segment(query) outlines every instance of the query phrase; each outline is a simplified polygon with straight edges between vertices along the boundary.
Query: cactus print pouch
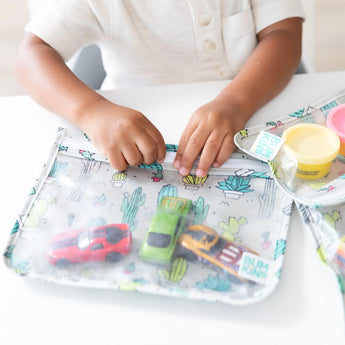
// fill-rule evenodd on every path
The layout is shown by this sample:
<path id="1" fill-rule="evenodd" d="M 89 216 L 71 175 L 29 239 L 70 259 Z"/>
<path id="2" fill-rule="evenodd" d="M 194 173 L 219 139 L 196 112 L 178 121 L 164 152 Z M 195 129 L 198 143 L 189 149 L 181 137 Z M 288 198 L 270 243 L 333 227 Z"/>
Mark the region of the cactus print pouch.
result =
<path id="1" fill-rule="evenodd" d="M 340 291 L 342 293 L 343 305 L 345 309 L 345 204 L 330 206 L 319 209 L 314 208 L 301 204 L 297 204 L 298 210 L 305 225 L 309 230 L 318 255 L 322 262 L 330 267 L 335 273 L 338 280 Z"/>
<path id="2" fill-rule="evenodd" d="M 308 123 L 326 126 L 327 116 L 331 109 L 337 106 L 345 103 L 345 90 L 340 91 L 331 95 L 285 117 L 266 122 L 265 124 L 242 130 L 235 135 L 235 144 L 244 152 L 255 158 L 269 162 L 276 183 L 289 195 L 298 202 L 309 206 L 317 208 L 335 205 L 345 202 L 345 156 L 339 154 L 333 161 L 329 173 L 323 177 L 315 179 L 302 179 L 295 176 L 296 167 L 283 149 L 279 148 L 279 142 L 283 132 L 288 128 L 297 124 Z M 262 139 L 260 150 L 255 145 L 260 135 Z"/>
<path id="3" fill-rule="evenodd" d="M 322 262 L 330 266 L 337 276 L 345 307 L 345 230 L 345 157 L 339 154 L 332 163 L 330 172 L 322 178 L 313 180 L 305 180 L 293 177 L 282 161 L 283 156 L 273 151 L 273 158 L 268 158 L 268 152 L 266 161 L 268 161 L 276 183 L 284 192 L 295 200 L 300 216 L 310 233 L 319 257 Z M 262 125 L 246 129 L 236 134 L 235 138 L 236 146 L 256 159 L 263 159 L 262 155 L 256 155 L 252 148 L 260 133 L 267 133 L 269 139 L 271 134 L 278 139 L 286 128 L 299 123 L 315 123 L 325 126 L 328 114 L 335 107 L 345 103 L 345 90 L 342 90 L 287 116 L 279 120 L 269 121 Z"/>
<path id="4" fill-rule="evenodd" d="M 4 255 L 6 264 L 18 274 L 40 280 L 80 287 L 90 287 L 133 291 L 242 305 L 259 301 L 268 296 L 278 285 L 281 272 L 292 205 L 292 198 L 282 191 L 271 176 L 268 165 L 238 151 L 220 169 L 211 169 L 206 177 L 200 179 L 193 173 L 183 178 L 172 166 L 176 145 L 167 145 L 167 156 L 163 163 L 130 167 L 124 172 L 115 171 L 104 156 L 97 150 L 83 133 L 60 128 L 47 162 L 11 232 L 9 242 Z"/>

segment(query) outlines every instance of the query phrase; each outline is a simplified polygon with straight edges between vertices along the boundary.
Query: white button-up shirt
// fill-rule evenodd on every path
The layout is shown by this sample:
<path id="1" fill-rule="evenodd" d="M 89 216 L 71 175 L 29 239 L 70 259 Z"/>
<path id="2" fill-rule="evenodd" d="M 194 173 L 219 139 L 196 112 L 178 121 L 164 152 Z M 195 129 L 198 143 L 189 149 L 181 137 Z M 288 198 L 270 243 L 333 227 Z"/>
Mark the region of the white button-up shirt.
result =
<path id="1" fill-rule="evenodd" d="M 58 51 L 66 62 L 80 47 L 96 42 L 101 48 L 104 66 L 107 75 L 103 88 L 111 88 L 213 80 L 233 78 L 253 51 L 257 43 L 257 34 L 266 27 L 278 21 L 291 17 L 303 17 L 304 13 L 298 0 L 111 0 L 56 0 L 51 2 L 27 25 L 26 30 L 30 31 L 41 38 Z"/>

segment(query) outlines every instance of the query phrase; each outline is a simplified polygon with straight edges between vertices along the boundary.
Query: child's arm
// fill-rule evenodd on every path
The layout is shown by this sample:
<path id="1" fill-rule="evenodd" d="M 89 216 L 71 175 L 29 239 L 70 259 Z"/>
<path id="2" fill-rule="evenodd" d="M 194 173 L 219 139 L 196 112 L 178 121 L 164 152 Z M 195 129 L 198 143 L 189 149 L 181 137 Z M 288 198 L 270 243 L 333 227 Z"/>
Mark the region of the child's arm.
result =
<path id="1" fill-rule="evenodd" d="M 177 154 L 173 165 L 183 176 L 188 174 L 197 156 L 201 153 L 200 159 L 196 173 L 200 177 L 205 176 L 211 166 L 218 167 L 224 163 L 230 156 L 235 148 L 233 137 L 238 131 L 244 128 L 246 122 L 257 110 L 274 97 L 285 87 L 293 75 L 300 61 L 301 51 L 302 18 L 291 18 L 276 23 L 261 31 L 258 36 L 259 43 L 239 73 L 233 80 L 213 101 L 200 107 L 192 116 L 181 137 Z"/>
<path id="2" fill-rule="evenodd" d="M 91 140 L 105 155 L 116 170 L 125 170 L 128 164 L 135 166 L 142 163 L 149 164 L 156 160 L 163 161 L 165 154 L 165 144 L 162 136 L 152 123 L 140 112 L 114 104 L 110 102 L 80 81 L 67 67 L 58 53 L 41 39 L 30 33 L 26 33 L 19 51 L 16 66 L 17 79 L 29 95 L 44 107 L 66 118 L 81 128 L 89 136 Z"/>

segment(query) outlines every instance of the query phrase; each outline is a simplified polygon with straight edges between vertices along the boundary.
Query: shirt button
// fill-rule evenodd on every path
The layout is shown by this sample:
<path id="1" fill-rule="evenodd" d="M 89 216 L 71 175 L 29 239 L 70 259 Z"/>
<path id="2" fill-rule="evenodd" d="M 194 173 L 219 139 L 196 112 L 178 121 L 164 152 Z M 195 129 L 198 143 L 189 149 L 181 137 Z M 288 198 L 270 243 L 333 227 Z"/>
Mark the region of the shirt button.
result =
<path id="1" fill-rule="evenodd" d="M 212 41 L 208 40 L 206 40 L 203 45 L 203 51 L 206 53 L 211 53 L 215 51 L 217 46 L 216 47 L 216 43 Z"/>
<path id="2" fill-rule="evenodd" d="M 207 14 L 204 14 L 200 16 L 199 21 L 200 26 L 203 26 L 204 27 L 210 24 L 211 20 L 211 16 Z"/>

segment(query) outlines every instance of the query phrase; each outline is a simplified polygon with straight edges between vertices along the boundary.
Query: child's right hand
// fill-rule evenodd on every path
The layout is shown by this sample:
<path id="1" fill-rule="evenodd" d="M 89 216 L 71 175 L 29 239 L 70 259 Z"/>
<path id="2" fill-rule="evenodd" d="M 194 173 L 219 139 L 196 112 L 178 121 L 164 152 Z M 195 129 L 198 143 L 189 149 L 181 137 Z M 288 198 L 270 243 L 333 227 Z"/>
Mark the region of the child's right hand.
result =
<path id="1" fill-rule="evenodd" d="M 108 159 L 111 165 L 117 170 L 121 171 L 126 170 L 128 165 L 137 166 L 143 163 L 151 165 L 154 161 L 163 162 L 166 153 L 164 140 L 161 134 L 155 126 L 140 112 L 132 109 L 117 105 L 103 98 L 99 98 L 97 101 L 88 106 L 87 110 L 82 113 L 80 117 L 79 125 L 82 129 L 89 137 L 94 144 Z"/>

